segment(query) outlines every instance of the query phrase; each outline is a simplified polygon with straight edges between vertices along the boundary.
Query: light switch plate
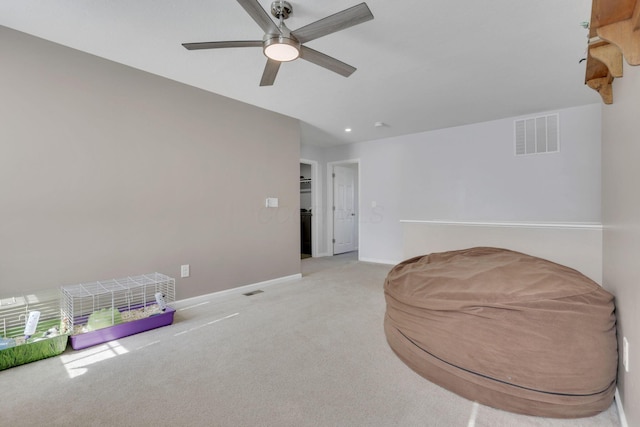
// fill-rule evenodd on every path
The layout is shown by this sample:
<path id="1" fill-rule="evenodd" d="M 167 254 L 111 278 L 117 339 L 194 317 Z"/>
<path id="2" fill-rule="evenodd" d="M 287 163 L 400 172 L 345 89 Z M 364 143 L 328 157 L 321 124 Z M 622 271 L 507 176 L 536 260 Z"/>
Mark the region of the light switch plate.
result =
<path id="1" fill-rule="evenodd" d="M 266 203 L 265 204 L 267 208 L 277 208 L 278 206 L 278 198 L 276 198 L 270 197 L 266 199 Z"/>

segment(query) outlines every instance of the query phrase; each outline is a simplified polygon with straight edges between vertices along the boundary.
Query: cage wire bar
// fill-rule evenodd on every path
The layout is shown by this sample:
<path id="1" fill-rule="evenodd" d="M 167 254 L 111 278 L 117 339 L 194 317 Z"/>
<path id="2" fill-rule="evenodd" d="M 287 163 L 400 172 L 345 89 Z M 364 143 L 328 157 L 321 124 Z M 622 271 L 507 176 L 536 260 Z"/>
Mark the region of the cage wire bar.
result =
<path id="1" fill-rule="evenodd" d="M 13 338 L 25 335 L 24 331 L 30 311 L 40 311 L 40 316 L 38 327 L 38 331 L 60 325 L 60 311 L 58 293 L 56 289 L 31 293 L 19 296 L 14 296 L 6 298 L 0 298 L 0 338 Z"/>
<path id="2" fill-rule="evenodd" d="M 167 306 L 171 308 L 175 299 L 175 279 L 160 273 L 157 272 L 135 276 L 65 286 L 61 286 L 60 306 L 63 328 L 69 333 L 73 334 L 74 326 L 86 324 L 89 317 L 94 312 L 105 309 L 111 310 L 112 323 L 116 314 L 114 309 L 121 313 L 142 308 L 146 308 L 156 304 L 156 293 L 161 293 Z"/>

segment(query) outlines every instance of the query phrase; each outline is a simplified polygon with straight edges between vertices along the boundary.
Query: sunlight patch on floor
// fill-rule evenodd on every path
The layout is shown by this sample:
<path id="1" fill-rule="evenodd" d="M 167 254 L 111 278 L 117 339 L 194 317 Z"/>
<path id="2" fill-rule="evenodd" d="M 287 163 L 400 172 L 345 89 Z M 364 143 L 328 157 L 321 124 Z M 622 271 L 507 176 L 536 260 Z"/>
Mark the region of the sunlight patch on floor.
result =
<path id="1" fill-rule="evenodd" d="M 67 372 L 69 378 L 75 378 L 88 372 L 88 366 L 130 352 L 117 341 L 112 341 L 104 344 L 92 347 L 85 350 L 77 351 L 70 354 L 64 354 L 59 357 Z"/>
<path id="2" fill-rule="evenodd" d="M 174 336 L 177 336 L 192 332 L 194 331 L 202 328 L 216 323 L 220 321 L 234 317 L 238 315 L 239 315 L 239 313 L 235 313 L 230 315 L 208 322 L 203 324 L 174 334 Z"/>
<path id="3" fill-rule="evenodd" d="M 479 406 L 478 402 L 473 402 L 472 407 L 472 408 L 469 420 L 467 427 L 474 427 L 475 425 L 476 420 L 478 412 Z"/>

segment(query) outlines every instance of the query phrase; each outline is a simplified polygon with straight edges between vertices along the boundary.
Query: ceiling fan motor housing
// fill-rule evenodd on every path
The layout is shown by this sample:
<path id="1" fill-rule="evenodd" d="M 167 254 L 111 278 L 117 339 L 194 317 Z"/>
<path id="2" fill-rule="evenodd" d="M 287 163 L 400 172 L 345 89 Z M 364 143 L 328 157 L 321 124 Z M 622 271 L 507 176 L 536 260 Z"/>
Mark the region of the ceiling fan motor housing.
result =
<path id="1" fill-rule="evenodd" d="M 287 19 L 292 12 L 292 7 L 290 3 L 286 1 L 282 1 L 278 0 L 273 2 L 271 6 L 271 14 L 278 19 Z"/>
<path id="2" fill-rule="evenodd" d="M 291 14 L 291 6 L 288 2 L 282 1 L 276 1 L 272 3 L 272 14 L 280 20 L 278 28 L 281 34 L 265 34 L 263 40 L 263 53 L 269 58 L 275 59 L 280 62 L 287 62 L 292 61 L 298 58 L 300 54 L 301 44 L 291 33 L 288 27 L 284 24 L 283 20 Z"/>

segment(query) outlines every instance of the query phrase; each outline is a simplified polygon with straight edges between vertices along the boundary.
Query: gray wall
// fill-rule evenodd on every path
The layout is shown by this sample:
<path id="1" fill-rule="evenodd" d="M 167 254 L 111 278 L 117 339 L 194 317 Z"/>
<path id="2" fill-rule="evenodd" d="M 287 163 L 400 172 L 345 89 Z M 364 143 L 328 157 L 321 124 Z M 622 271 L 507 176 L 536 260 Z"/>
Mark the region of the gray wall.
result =
<path id="1" fill-rule="evenodd" d="M 299 246 L 299 187 L 300 129 L 298 121 L 51 43 L 0 26 L 0 93 L 0 297 L 64 285 L 158 271 L 177 278 L 177 297 L 184 298 L 300 273 Z M 280 208 L 265 209 L 265 197 L 279 197 Z M 180 264 L 191 264 L 191 278 L 179 279 Z"/>
<path id="2" fill-rule="evenodd" d="M 603 135 L 602 139 L 603 175 L 603 223 L 604 227 L 603 248 L 603 286 L 612 292 L 616 298 L 619 350 L 621 355 L 623 335 L 629 340 L 629 373 L 625 372 L 620 360 L 618 386 L 629 426 L 640 426 L 640 311 L 638 307 L 640 299 L 640 194 L 638 187 L 640 180 L 640 140 L 638 130 L 638 120 L 640 116 L 640 67 L 631 67 L 624 62 L 623 77 L 614 81 L 614 104 L 603 107 Z"/>
<path id="3" fill-rule="evenodd" d="M 321 170 L 326 170 L 326 162 L 359 159 L 361 183 L 360 204 L 360 257 L 364 260 L 383 262 L 397 262 L 403 258 L 403 234 L 400 220 L 565 222 L 601 222 L 601 152 L 601 106 L 594 104 L 560 110 L 561 152 L 519 157 L 514 156 L 514 118 L 505 119 L 362 143 L 328 148 L 320 156 L 317 149 L 303 149 L 306 158 L 322 160 Z M 328 205 L 324 207 L 327 216 L 331 214 Z"/>

